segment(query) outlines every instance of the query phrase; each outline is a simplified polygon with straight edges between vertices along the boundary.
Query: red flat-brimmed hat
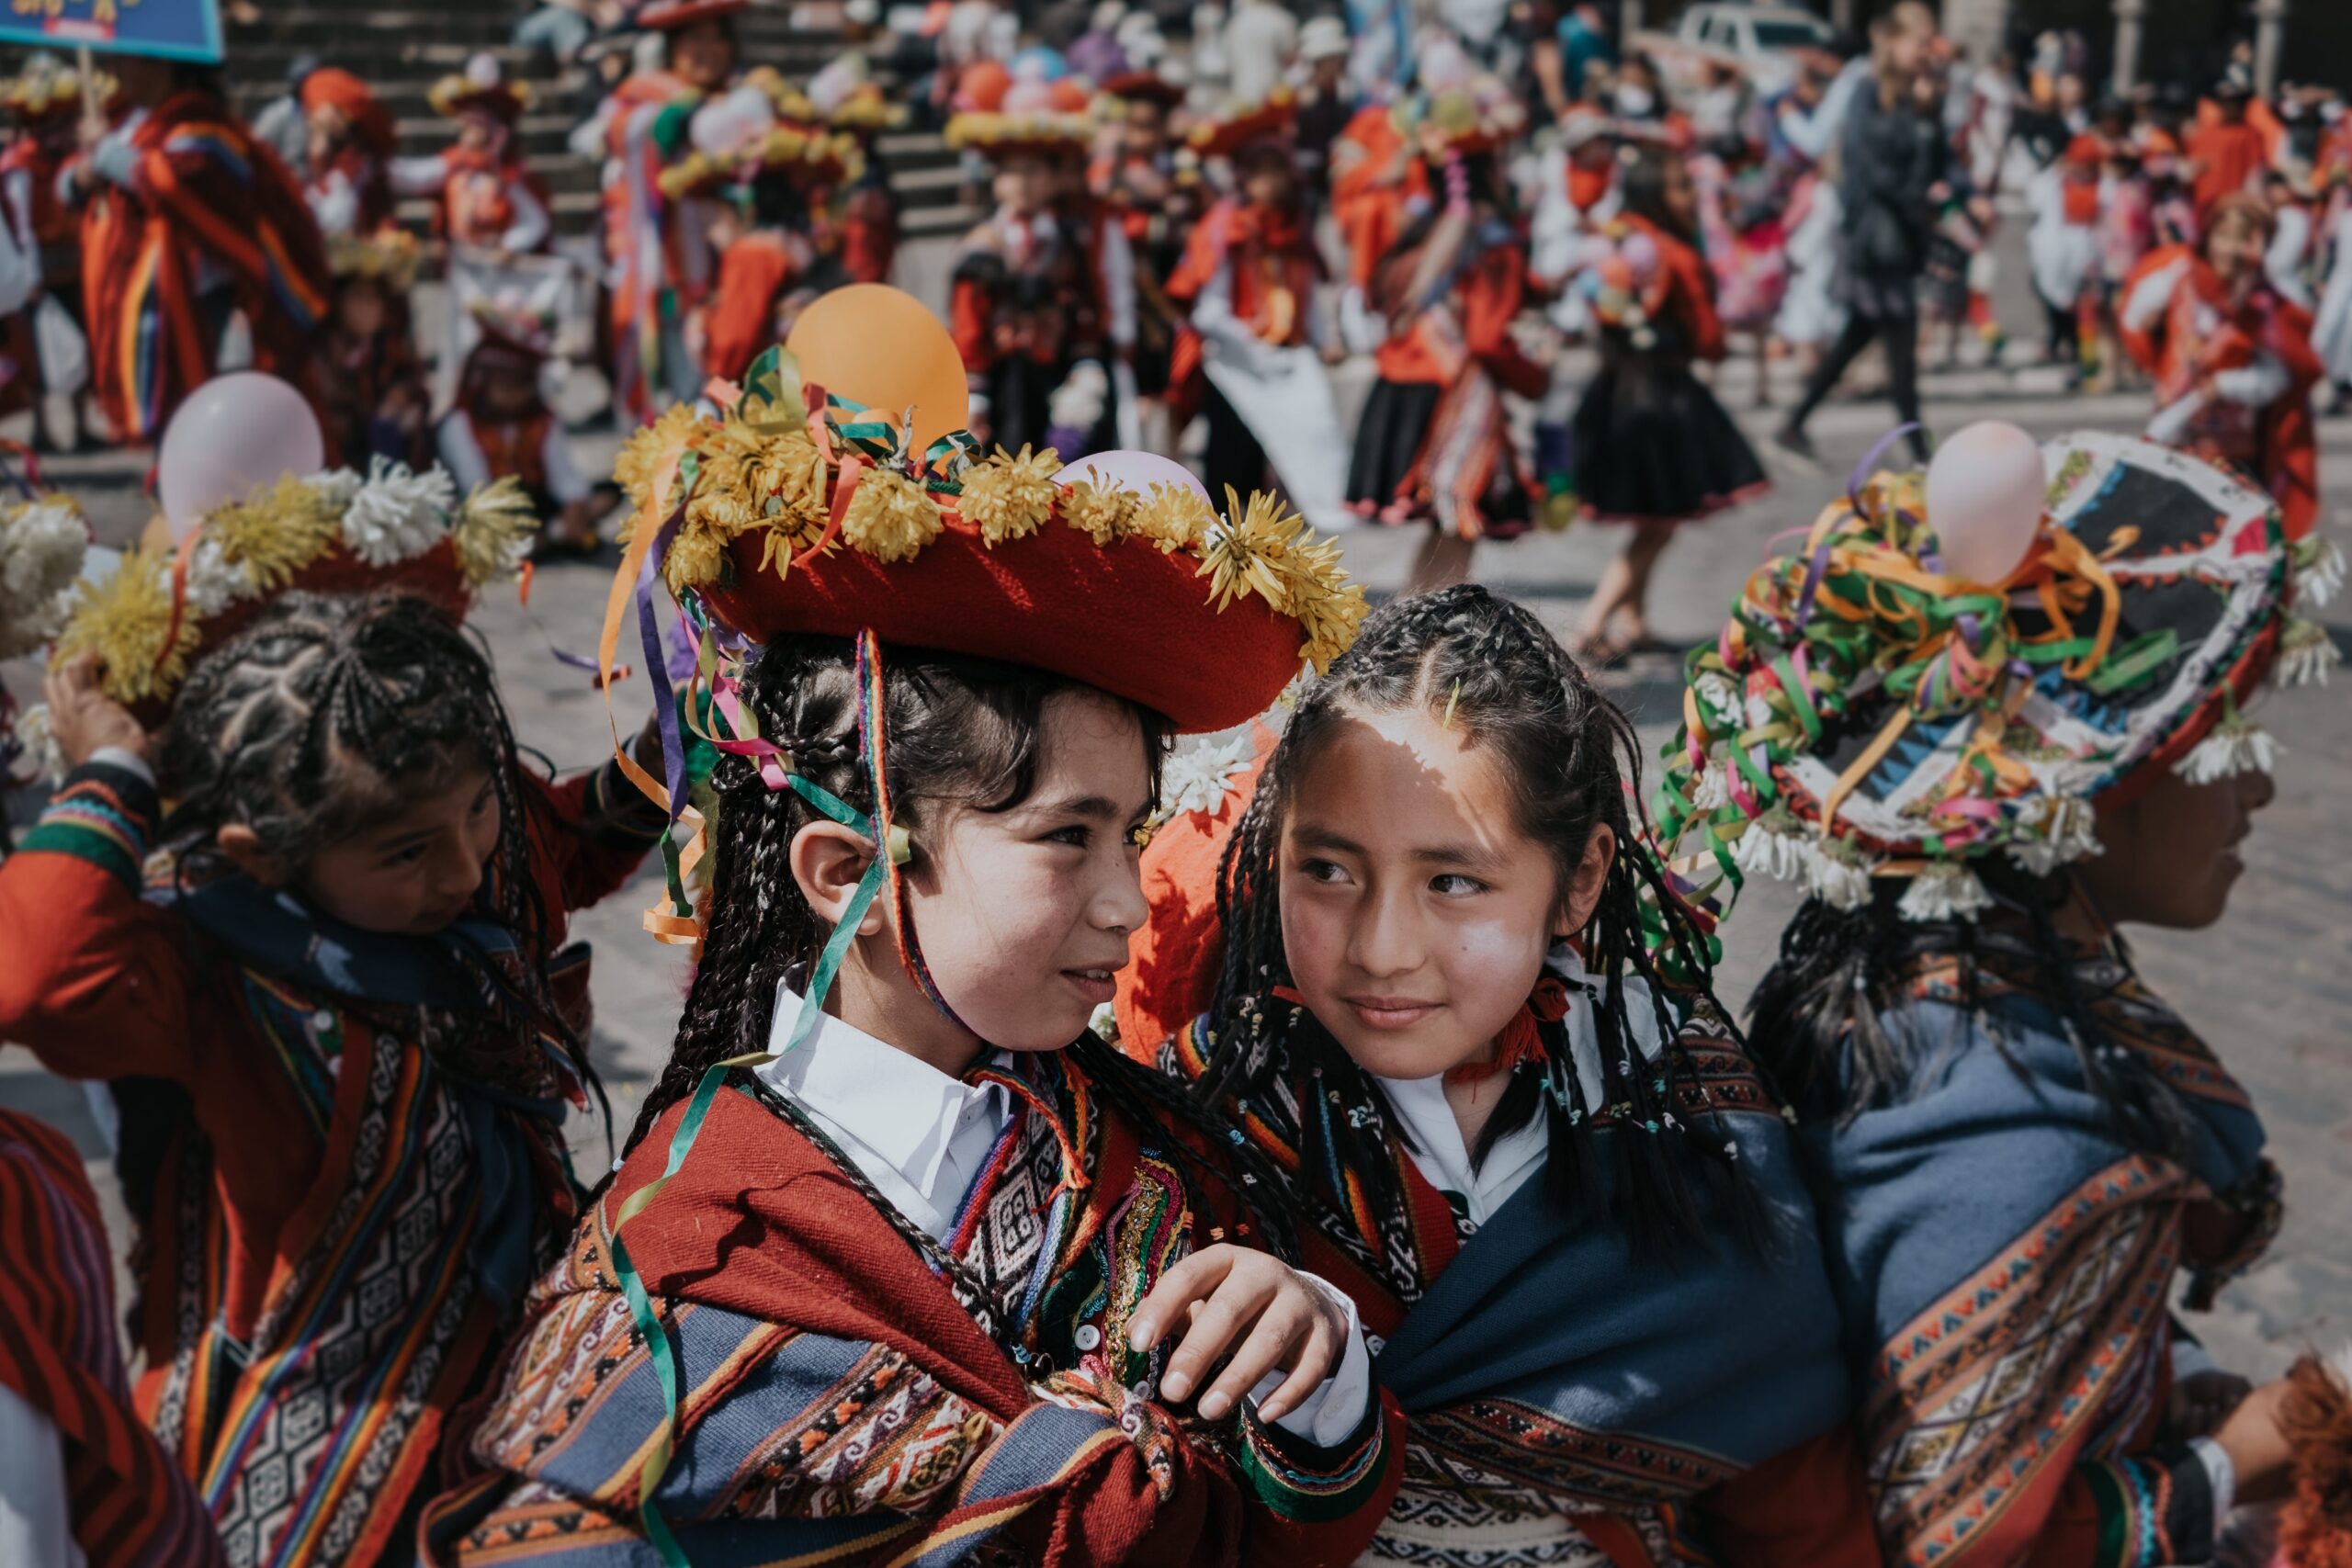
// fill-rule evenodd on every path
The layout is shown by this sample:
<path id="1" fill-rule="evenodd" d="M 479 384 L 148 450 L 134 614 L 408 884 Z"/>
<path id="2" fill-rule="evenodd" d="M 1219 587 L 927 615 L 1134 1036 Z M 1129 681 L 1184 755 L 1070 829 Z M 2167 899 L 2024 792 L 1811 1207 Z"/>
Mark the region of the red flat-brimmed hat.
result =
<path id="1" fill-rule="evenodd" d="M 1187 87 L 1149 70 L 1132 70 L 1112 75 L 1100 84 L 1100 92 L 1105 96 L 1123 101 L 1147 101 L 1171 107 L 1182 104 L 1189 94 Z"/>
<path id="2" fill-rule="evenodd" d="M 1295 133 L 1297 110 L 1295 96 L 1286 87 L 1278 87 L 1261 102 L 1196 124 L 1187 138 L 1187 143 L 1200 157 L 1232 156 L 1259 142 L 1286 139 Z"/>
<path id="3" fill-rule="evenodd" d="M 436 113 L 452 118 L 469 109 L 480 109 L 511 125 L 532 105 L 532 91 L 529 83 L 507 79 L 495 57 L 479 53 L 469 60 L 465 71 L 443 76 L 428 89 L 428 102 Z"/>
<path id="4" fill-rule="evenodd" d="M 675 31 L 707 20 L 729 17 L 747 9 L 750 0 L 653 0 L 635 12 L 631 24 L 639 29 L 651 31 Z"/>
<path id="5" fill-rule="evenodd" d="M 615 473 L 639 505 L 633 527 L 662 530 L 661 572 L 674 593 L 698 595 L 721 622 L 756 643 L 791 635 L 856 637 L 1035 667 L 1080 680 L 1164 716 L 1181 733 L 1222 730 L 1261 714 L 1308 662 L 1321 668 L 1351 640 L 1365 606 L 1336 555 L 1269 495 L 1254 495 L 1219 518 L 1198 490 L 1164 484 L 1144 491 L 1055 482 L 1061 462 L 1052 452 L 976 457 L 969 436 L 945 436 L 926 454 L 897 455 L 890 427 L 838 400 L 804 408 L 780 349 L 755 364 L 741 400 L 715 418 L 678 409 L 632 440 Z"/>

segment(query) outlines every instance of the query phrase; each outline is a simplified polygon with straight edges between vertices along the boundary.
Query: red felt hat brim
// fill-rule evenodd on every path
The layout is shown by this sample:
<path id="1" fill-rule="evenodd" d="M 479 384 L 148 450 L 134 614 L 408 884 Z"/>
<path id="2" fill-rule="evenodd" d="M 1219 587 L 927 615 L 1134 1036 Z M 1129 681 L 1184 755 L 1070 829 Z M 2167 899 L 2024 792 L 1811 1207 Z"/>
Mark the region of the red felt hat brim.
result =
<path id="1" fill-rule="evenodd" d="M 421 595 L 457 621 L 462 621 L 469 610 L 473 591 L 463 571 L 454 540 L 444 538 L 420 556 L 388 566 L 372 565 L 338 546 L 309 565 L 295 571 L 285 586 L 267 593 L 232 603 L 202 623 L 198 641 L 187 662 L 189 668 L 229 643 L 256 620 L 263 611 L 286 593 L 299 592 L 331 595 L 398 591 Z M 147 698 L 131 705 L 134 716 L 150 726 L 162 723 L 170 712 L 170 698 Z"/>
<path id="2" fill-rule="evenodd" d="M 800 633 L 847 637 L 870 628 L 883 644 L 921 648 L 1037 668 L 1076 679 L 1153 710 L 1186 734 L 1229 728 L 1262 713 L 1303 666 L 1301 630 L 1255 595 L 1235 598 L 1219 613 L 1193 557 L 1163 554 L 1149 539 L 1130 536 L 1103 548 L 1068 524 L 1051 520 L 1035 535 L 989 547 L 974 527 L 953 516 L 914 559 L 888 564 L 839 546 L 814 560 L 795 560 L 784 577 L 761 565 L 763 544 L 755 532 L 732 544 L 733 584 L 704 591 L 707 602 L 727 624 L 756 641 Z"/>
<path id="3" fill-rule="evenodd" d="M 732 16 L 748 8 L 748 0 L 658 0 L 656 4 L 646 6 L 637 14 L 634 25 L 641 30 L 668 31 L 680 29 L 707 19 Z"/>

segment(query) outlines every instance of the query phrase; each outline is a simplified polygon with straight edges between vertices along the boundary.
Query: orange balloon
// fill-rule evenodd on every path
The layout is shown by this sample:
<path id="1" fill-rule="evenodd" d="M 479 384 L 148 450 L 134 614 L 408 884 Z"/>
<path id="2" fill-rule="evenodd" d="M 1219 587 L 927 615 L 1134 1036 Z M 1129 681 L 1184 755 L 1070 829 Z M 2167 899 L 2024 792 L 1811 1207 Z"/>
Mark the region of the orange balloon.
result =
<path id="1" fill-rule="evenodd" d="M 1053 83 L 1050 91 L 1050 100 L 1054 110 L 1068 113 L 1082 113 L 1090 107 L 1092 95 L 1087 84 L 1080 78 L 1070 76 L 1061 78 Z"/>
<path id="2" fill-rule="evenodd" d="M 898 423 L 912 407 L 911 448 L 919 454 L 939 436 L 966 428 L 970 414 L 967 371 L 952 336 L 937 317 L 911 295 L 883 284 L 855 284 L 821 295 L 800 314 L 785 344 L 797 359 L 803 378 L 821 385 L 829 392 L 865 405 Z"/>
<path id="3" fill-rule="evenodd" d="M 1006 92 L 1012 83 L 1010 73 L 1002 62 L 984 59 L 968 66 L 957 76 L 954 96 L 956 107 L 972 112 L 995 112 L 1001 105 Z"/>

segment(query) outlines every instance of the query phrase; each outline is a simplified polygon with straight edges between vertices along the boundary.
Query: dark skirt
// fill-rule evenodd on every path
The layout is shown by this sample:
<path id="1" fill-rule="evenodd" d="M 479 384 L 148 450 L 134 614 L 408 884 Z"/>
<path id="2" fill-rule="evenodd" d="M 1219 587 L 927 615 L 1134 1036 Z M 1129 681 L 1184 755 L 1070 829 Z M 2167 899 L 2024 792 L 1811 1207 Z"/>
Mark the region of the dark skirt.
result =
<path id="1" fill-rule="evenodd" d="M 1709 514 L 1768 488 L 1769 480 L 1759 460 L 1732 419 L 1685 364 L 1628 356 L 1607 364 L 1589 387 L 1571 422 L 1570 437 L 1576 491 L 1585 514 L 1599 521 L 1679 522 Z"/>
<path id="2" fill-rule="evenodd" d="M 1418 457 L 1444 389 L 1435 384 L 1396 383 L 1383 379 L 1374 383 L 1358 424 L 1350 469 L 1346 501 L 1355 509 L 1374 513 L 1391 505 Z"/>

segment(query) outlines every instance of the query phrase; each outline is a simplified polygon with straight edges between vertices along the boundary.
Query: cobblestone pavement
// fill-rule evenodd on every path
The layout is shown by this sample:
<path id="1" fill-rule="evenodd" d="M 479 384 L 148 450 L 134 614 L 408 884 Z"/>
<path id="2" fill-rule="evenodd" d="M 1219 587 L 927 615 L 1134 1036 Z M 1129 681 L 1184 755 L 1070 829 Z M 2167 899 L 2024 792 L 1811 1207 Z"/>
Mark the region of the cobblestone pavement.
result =
<path id="1" fill-rule="evenodd" d="M 2277 697 L 2267 719 L 2282 742 L 2278 796 L 2248 845 L 2248 865 L 2228 920 L 2211 933 L 2140 932 L 2138 952 L 2152 980 L 2212 1043 L 2256 1098 L 2288 1179 L 2290 1215 L 2278 1248 L 2196 1328 L 2228 1363 L 2254 1374 L 2276 1371 L 2300 1346 L 2352 1337 L 2352 826 L 2340 805 L 2352 768 L 2352 726 L 2342 684 Z M 542 568 L 527 610 L 504 594 L 480 607 L 476 619 L 493 647 L 519 736 L 564 770 L 597 762 L 611 744 L 602 696 L 548 651 L 593 648 L 610 564 Z M 1662 636 L 1691 641 L 1710 635 L 1770 535 L 1808 522 L 1890 422 L 1883 403 L 1835 403 L 1814 426 L 1831 475 L 1782 479 L 1775 493 L 1688 531 L 1665 558 L 1654 619 Z M 685 974 L 683 955 L 641 935 L 638 915 L 658 891 L 659 863 L 620 896 L 578 918 L 573 930 L 595 942 L 596 1057 L 623 1130 L 666 1053 Z M 1929 423 L 1946 432 L 1974 417 L 2005 417 L 2043 434 L 2083 424 L 2132 429 L 2146 412 L 2137 396 L 2070 396 L 2033 376 L 1967 371 L 1929 378 Z M 1481 549 L 1475 569 L 1480 580 L 1527 601 L 1565 634 L 1621 536 L 1611 529 L 1581 527 Z M 0 1050 L 0 1101 L 52 1117 L 97 1156 L 96 1128 L 77 1088 L 46 1077 L 20 1049 Z M 1725 998 L 1741 1006 L 1792 904 L 1778 887 L 1758 886 L 1729 930 Z M 1679 699 L 1679 665 L 1664 657 L 1636 661 L 1610 683 L 1641 725 L 1652 754 L 1670 732 Z M 1379 594 L 1396 591 L 1417 540 L 1405 533 L 1368 530 L 1345 540 L 1349 567 Z M 2323 424 L 2330 527 L 2352 530 L 2352 420 Z M 639 681 L 618 683 L 612 695 L 624 735 L 642 718 L 645 686 Z M 583 1174 L 608 1159 L 602 1130 L 582 1125 L 574 1135 Z M 2352 597 L 2329 611 L 2333 635 L 2352 649 Z M 610 439 L 582 443 L 582 462 L 610 461 Z"/>

